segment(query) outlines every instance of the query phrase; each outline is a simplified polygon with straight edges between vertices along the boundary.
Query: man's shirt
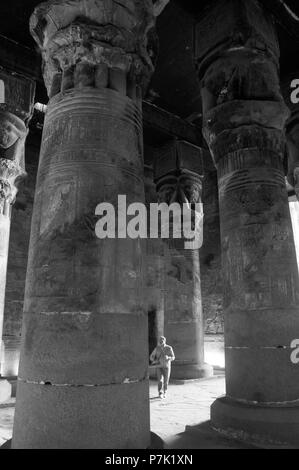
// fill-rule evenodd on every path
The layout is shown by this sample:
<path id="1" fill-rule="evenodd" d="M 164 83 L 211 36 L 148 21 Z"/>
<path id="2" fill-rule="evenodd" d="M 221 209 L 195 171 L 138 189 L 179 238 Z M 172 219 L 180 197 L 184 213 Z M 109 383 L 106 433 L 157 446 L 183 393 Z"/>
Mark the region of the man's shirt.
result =
<path id="1" fill-rule="evenodd" d="M 168 345 L 166 345 L 163 347 L 159 345 L 154 349 L 150 357 L 150 360 L 154 362 L 158 362 L 158 366 L 165 368 L 166 368 L 170 367 L 171 363 L 175 358 L 175 356 L 172 347 Z"/>

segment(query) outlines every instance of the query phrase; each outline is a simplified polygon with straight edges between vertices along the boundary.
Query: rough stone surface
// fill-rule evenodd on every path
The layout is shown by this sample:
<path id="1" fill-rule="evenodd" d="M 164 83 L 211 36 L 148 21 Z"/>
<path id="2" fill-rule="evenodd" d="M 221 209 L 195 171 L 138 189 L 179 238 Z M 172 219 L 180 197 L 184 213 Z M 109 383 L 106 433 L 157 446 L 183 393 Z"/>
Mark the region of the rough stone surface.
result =
<path id="1" fill-rule="evenodd" d="M 44 78 L 50 97 L 73 86 L 106 86 L 106 77 L 113 88 L 126 87 L 127 76 L 132 81 L 131 85 L 136 87 L 136 83 L 145 89 L 154 70 L 154 51 L 156 47 L 156 38 L 154 30 L 155 18 L 152 0 L 131 0 L 126 4 L 114 0 L 107 2 L 100 0 L 92 2 L 87 2 L 80 0 L 70 0 L 62 2 L 55 0 L 50 0 L 37 7 L 31 18 L 31 32 L 42 51 L 44 63 Z"/>
<path id="2" fill-rule="evenodd" d="M 202 380 L 194 382 L 188 382 L 183 386 L 170 383 L 169 388 L 169 392 L 166 400 L 162 400 L 157 397 L 157 383 L 151 382 L 149 391 L 150 395 L 151 429 L 152 433 L 159 437 L 159 442 L 151 441 L 155 448 L 161 448 L 160 438 L 164 441 L 164 447 L 167 449 L 239 449 L 248 448 L 249 446 L 226 437 L 214 431 L 209 424 L 210 410 L 210 405 L 216 397 L 224 393 L 225 386 L 224 377 L 218 377 L 214 379 Z M 10 448 L 11 442 L 13 424 L 14 408 L 14 401 L 11 399 L 5 407 L 0 407 L 0 445 L 5 442 L 5 448 Z"/>
<path id="3" fill-rule="evenodd" d="M 148 361 L 147 326 L 143 296 L 144 247 L 140 240 L 127 238 L 101 239 L 96 236 L 97 217 L 96 209 L 100 202 L 112 203 L 116 208 L 119 194 L 127 196 L 127 204 L 144 201 L 142 113 L 140 89 L 149 78 L 153 70 L 148 39 L 155 22 L 152 1 L 133 1 L 126 7 L 117 2 L 50 1 L 37 7 L 32 17 L 31 30 L 43 53 L 45 82 L 51 99 L 46 114 L 32 223 L 24 307 L 22 347 L 13 448 L 80 448 L 145 448 L 150 444 L 147 385 Z M 80 442 L 78 418 L 84 420 L 86 431 Z M 86 410 L 86 404 L 92 400 L 95 408 Z"/>
<path id="4" fill-rule="evenodd" d="M 299 368 L 291 362 L 291 343 L 299 326 L 298 313 L 299 291 L 298 270 L 284 174 L 283 162 L 285 145 L 284 126 L 289 114 L 279 89 L 278 54 L 275 29 L 269 17 L 256 2 L 227 2 L 224 16 L 230 15 L 232 24 L 229 32 L 218 10 L 213 10 L 203 21 L 204 25 L 212 16 L 216 20 L 223 35 L 219 44 L 214 37 L 205 37 L 204 52 L 201 32 L 197 37 L 197 46 L 201 84 L 202 88 L 204 133 L 218 171 L 224 293 L 227 396 L 236 400 L 243 401 L 250 407 L 257 403 L 266 406 L 298 403 L 299 394 L 298 381 Z M 217 410 L 211 420 L 217 422 Z M 226 424 L 228 428 L 230 419 L 228 414 Z"/>
<path id="5" fill-rule="evenodd" d="M 186 239 L 172 239 L 173 236 L 170 231 L 170 240 L 164 240 L 164 333 L 169 344 L 173 346 L 176 358 L 172 368 L 172 377 L 179 379 L 189 379 L 207 376 L 209 370 L 212 374 L 212 369 L 204 366 L 204 332 L 202 310 L 199 250 L 200 244 L 194 249 L 185 249 Z M 157 151 L 155 163 L 155 181 L 157 185 L 158 201 L 169 205 L 173 203 L 189 203 L 193 211 L 193 228 L 202 214 L 197 212 L 198 206 L 202 206 L 202 199 L 203 159 L 205 154 L 205 150 L 183 142 L 169 142 Z M 199 225 L 197 234 L 202 238 L 202 225 Z"/>
<path id="6" fill-rule="evenodd" d="M 25 141 L 27 136 L 28 130 L 26 125 L 32 113 L 32 105 L 34 90 L 34 86 L 33 81 L 1 69 L 0 78 L 3 85 L 3 95 L 0 106 L 0 350 L 3 351 L 2 342 L 4 318 L 5 291 L 6 287 L 8 256 L 12 206 L 15 200 L 18 189 L 18 184 L 25 175 L 25 159 L 24 155 L 25 147 Z M 0 356 L 0 363 L 3 364 L 3 358 Z"/>
<path id="7" fill-rule="evenodd" d="M 215 401 L 211 408 L 211 418 L 213 427 L 228 437 L 250 442 L 256 443 L 261 447 L 267 448 L 269 446 L 276 448 L 291 445 L 298 449 L 299 419 L 298 406 L 276 406 L 271 407 L 250 405 L 225 398 L 221 398 Z"/>
<path id="8" fill-rule="evenodd" d="M 164 245 L 162 240 L 150 238 L 150 204 L 157 202 L 156 188 L 154 182 L 153 169 L 145 166 L 144 172 L 145 190 L 145 199 L 148 217 L 148 237 L 146 241 L 146 266 L 144 296 L 145 305 L 148 313 L 149 333 L 149 352 L 151 353 L 156 346 L 159 337 L 164 334 L 164 259 L 163 255 L 164 251 Z"/>
<path id="9" fill-rule="evenodd" d="M 15 204 L 12 209 L 11 228 L 6 284 L 4 319 L 3 334 L 4 350 L 2 360 L 2 367 L 1 374 L 6 377 L 17 375 L 19 362 L 23 308 L 28 255 L 30 233 L 37 169 L 40 146 L 40 137 L 31 133 L 27 138 L 25 151 L 26 157 L 26 171 L 27 175 L 20 185 Z"/>
<path id="10" fill-rule="evenodd" d="M 146 319 L 143 312 L 142 302 L 140 245 L 135 240 L 98 240 L 94 232 L 95 222 L 94 211 L 100 200 L 115 202 L 116 194 L 127 194 L 130 200 L 140 200 L 143 192 L 142 181 L 138 176 L 142 169 L 141 163 L 138 130 L 126 120 L 122 121 L 118 118 L 118 106 L 133 106 L 128 98 L 120 98 L 117 94 L 90 90 L 77 93 L 72 92 L 51 106 L 47 115 L 43 140 L 43 146 L 37 188 L 24 310 L 24 337 L 23 352 L 20 367 L 20 377 L 25 381 L 30 382 L 59 384 L 96 385 L 120 384 L 126 380 L 138 383 L 146 377 L 147 357 Z M 118 150 L 112 147 L 118 131 L 119 151 L 123 160 L 121 168 L 112 163 Z M 83 134 L 74 132 L 79 124 L 86 129 Z M 87 102 L 91 111 L 80 115 L 80 106 L 83 111 Z M 108 117 L 103 121 L 102 112 L 110 112 L 111 128 Z M 59 155 L 69 155 L 63 164 L 59 162 Z M 112 123 L 112 119 L 119 119 L 117 130 Z M 17 423 L 16 431 L 22 434 L 22 430 Z M 94 143 L 90 136 L 100 136 Z M 95 125 L 99 131 L 102 125 L 102 133 L 95 132 Z M 75 109 L 78 114 L 66 114 Z M 59 406 L 64 406 L 57 395 Z"/>
<path id="11" fill-rule="evenodd" d="M 14 425 L 13 448 L 20 449 L 130 449 L 148 448 L 149 443 L 149 413 L 148 380 L 134 384 L 120 384 L 95 387 L 62 387 L 49 386 L 19 382 Z"/>

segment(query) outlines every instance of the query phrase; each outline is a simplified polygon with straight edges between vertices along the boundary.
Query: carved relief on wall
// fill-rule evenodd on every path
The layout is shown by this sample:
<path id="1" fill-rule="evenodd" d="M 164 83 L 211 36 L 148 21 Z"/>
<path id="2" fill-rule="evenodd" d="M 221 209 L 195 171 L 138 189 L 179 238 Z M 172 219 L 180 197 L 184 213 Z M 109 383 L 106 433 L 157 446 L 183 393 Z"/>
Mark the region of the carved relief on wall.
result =
<path id="1" fill-rule="evenodd" d="M 4 111 L 0 111 L 0 207 L 1 213 L 8 213 L 8 206 L 14 202 L 17 191 L 17 184 L 20 179 L 25 176 L 25 159 L 24 155 L 25 147 L 25 141 L 27 134 L 27 130 L 23 121 L 12 114 Z"/>
<path id="2" fill-rule="evenodd" d="M 194 173 L 185 169 L 179 169 L 170 174 L 165 176 L 157 180 L 158 199 L 159 203 L 165 202 L 169 205 L 173 203 L 184 204 L 188 204 L 190 207 L 201 202 L 202 190 L 202 184 L 203 176 Z"/>
<path id="3" fill-rule="evenodd" d="M 154 177 L 157 189 L 158 199 L 158 203 L 166 203 L 168 206 L 175 203 L 179 206 L 189 210 L 190 222 L 183 218 L 183 213 L 181 210 L 181 215 L 173 215 L 173 219 L 169 219 L 175 228 L 176 221 L 179 227 L 183 222 L 182 229 L 186 227 L 185 234 L 188 230 L 188 223 L 192 229 L 202 233 L 203 229 L 203 214 L 202 195 L 203 173 L 203 159 L 205 150 L 183 141 L 170 140 L 168 143 L 156 150 Z M 174 218 L 179 216 L 180 220 Z"/>

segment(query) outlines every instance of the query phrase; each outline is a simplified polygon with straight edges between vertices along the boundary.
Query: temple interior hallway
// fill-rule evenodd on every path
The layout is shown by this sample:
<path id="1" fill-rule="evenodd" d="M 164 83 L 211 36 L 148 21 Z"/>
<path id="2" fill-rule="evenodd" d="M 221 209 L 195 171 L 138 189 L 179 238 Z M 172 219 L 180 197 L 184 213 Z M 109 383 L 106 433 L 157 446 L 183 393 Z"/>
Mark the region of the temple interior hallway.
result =
<path id="1" fill-rule="evenodd" d="M 208 379 L 204 379 L 180 385 L 176 383 L 170 383 L 167 399 L 163 400 L 157 399 L 157 385 L 155 381 L 150 382 L 151 429 L 165 441 L 165 447 L 171 449 L 179 448 L 184 449 L 245 449 L 250 447 L 235 441 L 226 439 L 210 429 L 208 422 L 210 413 L 210 406 L 217 397 L 224 394 L 225 390 L 225 383 L 223 374 Z M 11 439 L 13 423 L 15 399 L 11 399 L 10 401 L 4 404 L 0 405 L 0 445 L 4 444 L 7 440 Z M 186 426 L 196 426 L 196 429 L 185 432 Z"/>
<path id="2" fill-rule="evenodd" d="M 163 440 L 165 444 L 165 448 L 172 449 L 245 449 L 254 447 L 233 440 L 227 439 L 211 429 L 209 424 L 210 414 L 210 407 L 217 397 L 225 394 L 225 381 L 223 373 L 208 379 L 204 379 L 193 381 L 189 381 L 183 384 L 170 383 L 167 398 L 162 400 L 157 397 L 157 386 L 155 382 L 151 380 L 150 387 L 151 425 L 151 431 L 159 435 Z"/>

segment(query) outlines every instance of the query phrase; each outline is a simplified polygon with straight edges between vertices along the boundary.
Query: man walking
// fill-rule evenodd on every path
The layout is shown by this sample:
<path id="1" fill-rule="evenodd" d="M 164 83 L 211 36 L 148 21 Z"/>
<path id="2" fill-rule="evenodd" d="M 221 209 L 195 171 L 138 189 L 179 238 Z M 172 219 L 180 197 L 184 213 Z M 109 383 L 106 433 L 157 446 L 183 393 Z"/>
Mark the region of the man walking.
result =
<path id="1" fill-rule="evenodd" d="M 150 356 L 150 360 L 153 364 L 157 364 L 157 370 L 158 390 L 160 398 L 165 398 L 168 386 L 171 370 L 171 363 L 175 358 L 175 356 L 172 347 L 166 344 L 166 338 L 163 336 L 161 336 L 157 346 L 151 354 Z"/>

